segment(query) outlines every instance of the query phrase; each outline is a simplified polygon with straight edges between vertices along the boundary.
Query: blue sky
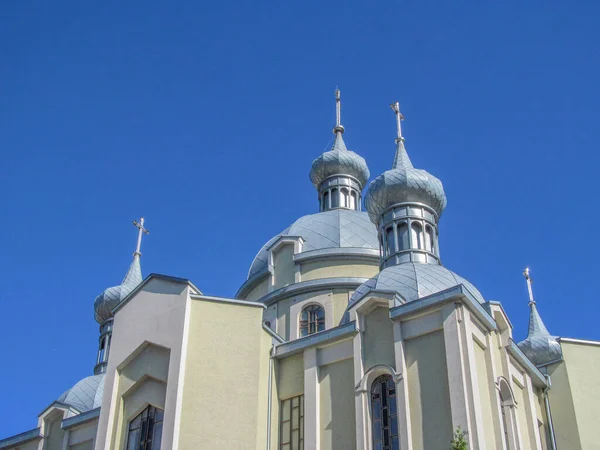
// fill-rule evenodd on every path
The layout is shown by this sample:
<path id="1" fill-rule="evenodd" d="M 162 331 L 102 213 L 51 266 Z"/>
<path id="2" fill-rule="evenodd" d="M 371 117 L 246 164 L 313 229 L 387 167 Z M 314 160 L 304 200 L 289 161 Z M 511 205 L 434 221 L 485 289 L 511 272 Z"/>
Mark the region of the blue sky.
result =
<path id="1" fill-rule="evenodd" d="M 37 414 L 75 382 L 92 373 L 99 329 L 93 318 L 93 300 L 99 292 L 123 279 L 135 246 L 136 232 L 130 221 L 145 214 L 151 234 L 143 242 L 142 270 L 189 278 L 207 294 L 232 296 L 243 281 L 252 259 L 263 243 L 301 216 L 317 211 L 317 194 L 307 178 L 311 163 L 331 141 L 335 115 L 333 89 L 341 86 L 346 145 L 366 158 L 374 177 L 392 166 L 395 126 L 389 103 L 399 99 L 406 119 L 403 125 L 407 148 L 414 164 L 442 179 L 449 200 L 439 228 L 443 263 L 475 284 L 487 298 L 502 301 L 511 318 L 517 340 L 525 336 L 528 316 L 526 287 L 520 272 L 530 264 L 540 312 L 551 332 L 565 336 L 599 340 L 597 299 L 598 241 L 595 230 L 598 217 L 598 111 L 600 95 L 600 38 L 597 25 L 600 3 L 589 1 L 470 1 L 436 2 L 426 0 L 385 2 L 103 2 L 95 7 L 84 2 L 0 1 L 0 195 L 3 207 L 0 237 L 0 301 L 3 307 L 4 344 L 0 348 L 0 396 L 9 407 L 0 412 L 0 438 L 35 427 Z"/>

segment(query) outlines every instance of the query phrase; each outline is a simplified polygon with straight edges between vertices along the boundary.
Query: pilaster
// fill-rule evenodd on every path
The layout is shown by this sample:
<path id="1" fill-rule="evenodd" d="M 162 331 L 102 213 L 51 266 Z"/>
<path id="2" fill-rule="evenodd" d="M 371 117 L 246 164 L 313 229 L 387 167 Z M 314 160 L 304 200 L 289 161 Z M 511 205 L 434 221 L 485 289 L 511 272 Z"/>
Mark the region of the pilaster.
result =
<path id="1" fill-rule="evenodd" d="M 315 347 L 304 350 L 304 446 L 305 450 L 319 450 L 320 446 L 320 402 L 319 379 L 319 371 L 317 359 L 317 350 Z"/>

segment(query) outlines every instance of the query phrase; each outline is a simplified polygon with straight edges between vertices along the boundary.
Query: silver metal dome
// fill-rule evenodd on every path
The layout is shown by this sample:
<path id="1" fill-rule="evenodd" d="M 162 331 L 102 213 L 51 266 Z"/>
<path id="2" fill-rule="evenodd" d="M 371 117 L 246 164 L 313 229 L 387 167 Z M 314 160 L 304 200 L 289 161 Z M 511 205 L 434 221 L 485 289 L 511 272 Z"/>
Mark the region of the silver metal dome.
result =
<path id="1" fill-rule="evenodd" d="M 347 175 L 356 179 L 363 188 L 370 177 L 370 173 L 367 164 L 364 158 L 354 152 L 347 149 L 343 139 L 341 129 L 336 128 L 336 136 L 332 149 L 324 153 L 313 161 L 310 173 L 310 179 L 314 186 L 318 189 L 323 181 L 334 175 Z"/>
<path id="2" fill-rule="evenodd" d="M 364 212 L 341 209 L 337 209 L 310 215 L 303 216 L 282 232 L 271 239 L 261 248 L 254 260 L 249 271 L 248 278 L 264 270 L 268 264 L 268 251 L 272 244 L 282 236 L 301 236 L 304 241 L 303 252 L 327 248 L 362 248 L 378 250 L 379 246 L 376 228 L 370 221 L 368 215 Z"/>
<path id="3" fill-rule="evenodd" d="M 95 320 L 101 324 L 105 321 L 113 317 L 112 310 L 143 280 L 142 276 L 139 253 L 135 252 L 133 260 L 125 277 L 120 285 L 108 288 L 96 297 L 94 304 Z"/>
<path id="4" fill-rule="evenodd" d="M 87 377 L 81 380 L 59 397 L 57 401 L 70 405 L 82 413 L 97 408 L 101 406 L 104 387 L 105 375 L 104 373 Z"/>
<path id="5" fill-rule="evenodd" d="M 377 275 L 361 285 L 352 295 L 348 304 L 348 308 L 363 298 L 373 290 L 397 293 L 405 302 L 410 302 L 462 284 L 480 303 L 485 303 L 484 298 L 477 288 L 464 278 L 442 266 L 422 263 L 404 263 L 386 268 Z M 349 321 L 349 316 L 347 312 L 342 319 L 342 323 Z"/>
<path id="6" fill-rule="evenodd" d="M 562 349 L 558 341 L 558 337 L 550 335 L 537 310 L 535 302 L 530 302 L 530 314 L 528 335 L 526 339 L 518 343 L 519 347 L 532 362 L 537 366 L 544 365 L 550 362 L 556 361 L 562 359 Z"/>
<path id="7" fill-rule="evenodd" d="M 404 203 L 420 203 L 430 207 L 440 216 L 446 206 L 447 202 L 442 183 L 439 179 L 424 170 L 414 168 L 404 146 L 404 139 L 400 137 L 397 141 L 397 149 L 392 169 L 385 172 L 372 181 L 369 185 L 365 200 L 365 206 L 373 223 L 377 223 L 379 215 L 389 207 L 395 204 Z"/>

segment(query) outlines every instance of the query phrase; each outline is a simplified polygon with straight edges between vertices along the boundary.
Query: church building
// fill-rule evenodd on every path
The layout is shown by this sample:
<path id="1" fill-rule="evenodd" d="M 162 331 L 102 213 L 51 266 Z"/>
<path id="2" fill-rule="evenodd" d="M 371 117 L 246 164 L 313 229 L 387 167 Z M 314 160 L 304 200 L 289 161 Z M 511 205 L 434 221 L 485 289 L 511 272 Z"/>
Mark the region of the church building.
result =
<path id="1" fill-rule="evenodd" d="M 258 252 L 234 299 L 207 295 L 189 279 L 153 273 L 143 278 L 140 261 L 144 219 L 134 222 L 138 230 L 137 248 L 123 282 L 98 294 L 93 308 L 100 330 L 94 370 L 41 411 L 29 431 L 0 440 L 0 450 L 447 450 L 456 431 L 462 430 L 471 450 L 600 450 L 598 423 L 600 412 L 600 343 L 551 335 L 543 323 L 533 295 L 529 270 L 523 272 L 529 295 L 529 334 L 523 342 L 514 342 L 511 322 L 500 302 L 486 299 L 474 285 L 442 264 L 438 225 L 447 202 L 442 182 L 424 169 L 415 168 L 406 150 L 399 103 L 391 104 L 396 120 L 395 157 L 390 143 L 391 168 L 372 179 L 365 159 L 346 147 L 339 94 L 336 90 L 336 121 L 333 146 L 314 160 L 309 177 L 319 195 L 314 214 L 301 217 L 267 242 Z"/>

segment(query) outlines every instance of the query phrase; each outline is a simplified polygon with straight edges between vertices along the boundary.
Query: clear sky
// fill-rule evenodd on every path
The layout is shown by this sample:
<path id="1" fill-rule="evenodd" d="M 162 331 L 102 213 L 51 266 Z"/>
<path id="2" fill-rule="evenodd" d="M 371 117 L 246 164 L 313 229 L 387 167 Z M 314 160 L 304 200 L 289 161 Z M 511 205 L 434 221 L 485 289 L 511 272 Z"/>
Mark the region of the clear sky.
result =
<path id="1" fill-rule="evenodd" d="M 207 294 L 233 296 L 244 280 L 254 255 L 265 242 L 301 216 L 317 211 L 317 194 L 307 178 L 311 163 L 331 142 L 335 115 L 333 89 L 341 86 L 346 145 L 366 158 L 374 177 L 392 166 L 396 122 L 388 104 L 399 99 L 406 119 L 403 125 L 407 148 L 414 164 L 442 179 L 449 200 L 439 228 L 443 263 L 475 284 L 487 299 L 501 301 L 511 317 L 516 340 L 525 337 L 528 317 L 527 292 L 521 269 L 530 264 L 538 306 L 549 330 L 557 335 L 599 340 L 598 311 L 598 128 L 600 89 L 600 3 L 592 1 L 472 1 L 316 2 L 312 1 L 182 2 L 53 2 L 41 1 L 0 1 L 0 218 L 0 301 L 3 308 L 0 383 L 0 438 L 36 427 L 36 415 L 76 381 L 93 372 L 99 328 L 93 318 L 93 298 L 104 289 L 122 281 L 135 246 L 136 231 L 130 221 L 144 214 L 151 233 L 142 244 L 143 275 L 155 272 L 189 278 Z"/>

